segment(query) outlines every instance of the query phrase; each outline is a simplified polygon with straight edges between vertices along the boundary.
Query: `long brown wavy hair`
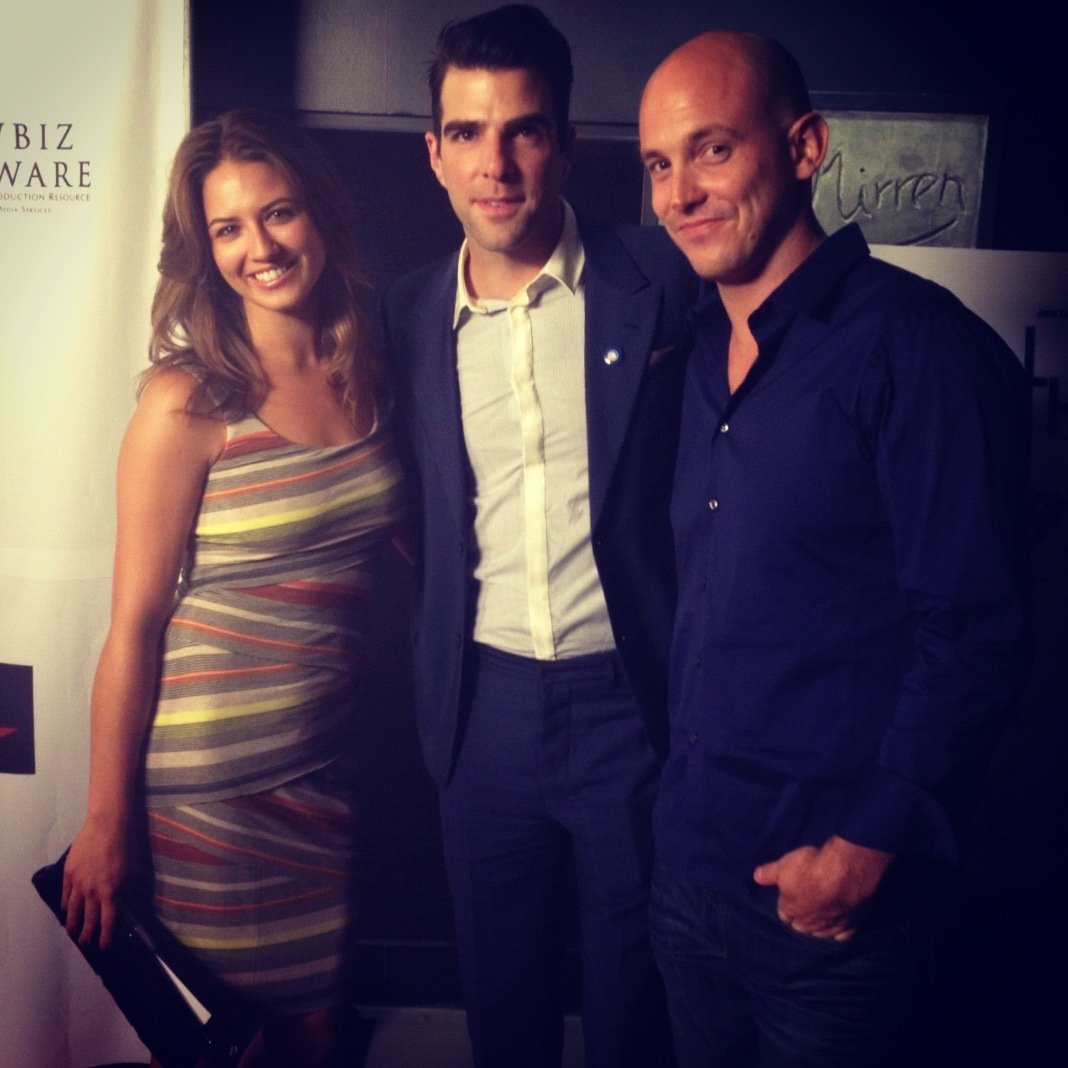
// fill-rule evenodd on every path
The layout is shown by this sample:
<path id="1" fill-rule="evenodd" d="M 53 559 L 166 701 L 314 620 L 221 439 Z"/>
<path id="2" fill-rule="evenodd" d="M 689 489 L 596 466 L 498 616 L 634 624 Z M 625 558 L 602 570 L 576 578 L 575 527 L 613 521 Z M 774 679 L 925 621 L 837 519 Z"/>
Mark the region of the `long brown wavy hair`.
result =
<path id="1" fill-rule="evenodd" d="M 319 317 L 318 355 L 330 359 L 331 381 L 351 416 L 360 392 L 379 387 L 382 368 L 367 327 L 370 290 L 356 246 L 350 201 L 339 176 L 320 146 L 300 127 L 271 113 L 239 108 L 196 126 L 183 138 L 172 164 L 163 221 L 160 273 L 152 305 L 149 357 L 152 364 L 141 377 L 140 390 L 163 368 L 177 365 L 199 370 L 200 388 L 194 392 L 190 405 L 198 411 L 235 415 L 256 411 L 264 401 L 268 385 L 250 340 L 242 302 L 221 277 L 214 263 L 203 205 L 203 184 L 207 175 L 224 160 L 264 162 L 274 166 L 299 193 L 326 247 L 326 265 L 317 286 Z"/>

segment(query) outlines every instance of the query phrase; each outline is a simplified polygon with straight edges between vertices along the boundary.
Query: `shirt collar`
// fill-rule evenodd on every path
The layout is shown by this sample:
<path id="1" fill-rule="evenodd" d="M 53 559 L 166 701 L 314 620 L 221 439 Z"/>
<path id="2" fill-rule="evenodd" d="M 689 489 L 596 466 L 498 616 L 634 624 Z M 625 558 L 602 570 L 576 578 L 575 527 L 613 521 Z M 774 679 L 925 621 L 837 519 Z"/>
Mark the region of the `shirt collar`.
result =
<path id="1" fill-rule="evenodd" d="M 822 241 L 788 278 L 770 295 L 754 316 L 766 315 L 765 309 L 776 308 L 783 312 L 816 315 L 832 291 L 836 289 L 841 279 L 869 254 L 868 246 L 858 225 L 853 223 L 840 229 Z"/>
<path id="2" fill-rule="evenodd" d="M 749 321 L 754 333 L 775 321 L 785 321 L 799 314 L 815 315 L 846 274 L 862 259 L 869 255 L 869 248 L 858 225 L 852 222 L 824 239 L 785 281 L 767 297 L 763 304 L 752 314 Z M 715 283 L 703 282 L 694 312 L 697 320 L 726 315 Z"/>
<path id="3" fill-rule="evenodd" d="M 562 284 L 573 294 L 577 291 L 584 266 L 585 256 L 576 218 L 573 210 L 566 200 L 562 200 L 564 219 L 561 236 L 551 255 L 535 277 L 516 296 L 525 295 L 528 299 L 555 283 Z M 452 327 L 457 328 L 466 316 L 472 314 L 485 314 L 487 310 L 486 304 L 470 294 L 466 282 L 466 266 L 468 255 L 468 243 L 466 237 L 458 253 L 456 295 Z"/>

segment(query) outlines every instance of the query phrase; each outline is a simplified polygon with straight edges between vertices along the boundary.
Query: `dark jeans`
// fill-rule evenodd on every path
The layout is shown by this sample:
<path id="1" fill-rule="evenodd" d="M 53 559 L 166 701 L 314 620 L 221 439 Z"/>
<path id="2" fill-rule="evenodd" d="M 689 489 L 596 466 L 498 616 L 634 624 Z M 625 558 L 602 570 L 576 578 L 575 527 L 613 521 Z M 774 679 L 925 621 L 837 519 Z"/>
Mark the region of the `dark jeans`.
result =
<path id="1" fill-rule="evenodd" d="M 615 653 L 544 664 L 480 648 L 477 654 L 464 735 L 454 774 L 440 795 L 446 864 L 453 900 L 462 983 L 477 1068 L 560 1068 L 562 1040 L 561 979 L 570 878 L 577 887 L 582 981 L 582 1012 L 586 1068 L 653 1068 L 670 1063 L 670 1031 L 662 984 L 648 937 L 648 890 L 652 864 L 651 811 L 660 767 Z"/>
<path id="2" fill-rule="evenodd" d="M 930 990 L 931 942 L 926 924 L 874 920 L 846 942 L 798 934 L 777 918 L 775 888 L 741 886 L 733 893 L 692 884 L 659 867 L 654 874 L 650 906 L 653 947 L 664 976 L 679 1068 L 816 1068 L 871 1068 L 908 1064 Z"/>

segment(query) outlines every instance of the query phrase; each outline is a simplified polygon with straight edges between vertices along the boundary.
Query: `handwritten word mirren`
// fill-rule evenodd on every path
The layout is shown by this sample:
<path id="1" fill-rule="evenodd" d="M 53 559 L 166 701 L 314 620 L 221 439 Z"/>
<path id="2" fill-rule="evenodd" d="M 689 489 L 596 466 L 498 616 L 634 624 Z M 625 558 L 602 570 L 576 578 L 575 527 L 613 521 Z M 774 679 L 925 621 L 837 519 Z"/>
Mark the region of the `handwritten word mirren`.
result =
<path id="1" fill-rule="evenodd" d="M 90 160 L 75 160 L 59 158 L 42 158 L 36 155 L 26 157 L 26 153 L 70 152 L 74 150 L 73 123 L 44 123 L 0 122 L 0 187 L 32 189 L 90 188 Z"/>
<path id="2" fill-rule="evenodd" d="M 852 221 L 859 216 L 870 219 L 889 212 L 913 209 L 930 214 L 936 211 L 964 212 L 966 206 L 964 178 L 947 172 L 918 171 L 885 178 L 862 180 L 848 193 L 847 186 L 855 184 L 847 180 L 842 151 L 833 154 L 816 175 L 813 182 L 813 194 L 816 195 L 821 185 L 832 184 L 835 210 L 843 221 Z M 864 168 L 859 168 L 857 174 L 864 175 Z M 953 224 L 947 221 L 939 229 Z"/>

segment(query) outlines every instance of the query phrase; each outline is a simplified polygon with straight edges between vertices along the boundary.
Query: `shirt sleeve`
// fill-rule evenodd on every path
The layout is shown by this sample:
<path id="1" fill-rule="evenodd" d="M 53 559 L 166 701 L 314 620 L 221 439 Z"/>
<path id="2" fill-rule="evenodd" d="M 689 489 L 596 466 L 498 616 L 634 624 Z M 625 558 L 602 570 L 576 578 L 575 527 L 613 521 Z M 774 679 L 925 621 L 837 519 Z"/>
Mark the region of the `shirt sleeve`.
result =
<path id="1" fill-rule="evenodd" d="M 1016 358 L 987 325 L 939 290 L 910 310 L 888 318 L 876 344 L 858 403 L 873 452 L 876 474 L 893 533 L 899 587 L 915 627 L 897 705 L 874 762 L 846 805 L 838 834 L 850 841 L 895 853 L 955 860 L 958 822 L 1021 689 L 1025 673 L 1027 641 L 1027 460 L 1030 438 L 1027 381 Z"/>

